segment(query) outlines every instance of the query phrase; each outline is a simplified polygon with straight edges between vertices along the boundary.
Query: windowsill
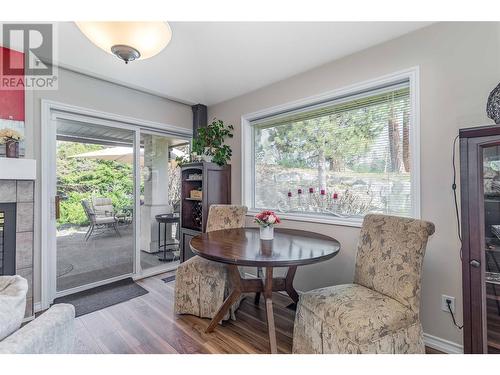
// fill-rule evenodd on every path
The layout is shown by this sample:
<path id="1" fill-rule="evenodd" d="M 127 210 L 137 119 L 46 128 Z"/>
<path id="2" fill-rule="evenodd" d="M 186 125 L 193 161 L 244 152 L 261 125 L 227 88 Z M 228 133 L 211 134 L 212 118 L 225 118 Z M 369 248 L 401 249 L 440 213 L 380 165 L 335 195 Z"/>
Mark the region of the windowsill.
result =
<path id="1" fill-rule="evenodd" d="M 363 218 L 343 218 L 331 217 L 324 215 L 307 214 L 299 213 L 283 213 L 276 211 L 277 215 L 282 219 L 289 221 L 313 223 L 334 225 L 359 228 L 362 226 Z M 252 217 L 261 212 L 261 210 L 249 209 L 246 215 Z"/>

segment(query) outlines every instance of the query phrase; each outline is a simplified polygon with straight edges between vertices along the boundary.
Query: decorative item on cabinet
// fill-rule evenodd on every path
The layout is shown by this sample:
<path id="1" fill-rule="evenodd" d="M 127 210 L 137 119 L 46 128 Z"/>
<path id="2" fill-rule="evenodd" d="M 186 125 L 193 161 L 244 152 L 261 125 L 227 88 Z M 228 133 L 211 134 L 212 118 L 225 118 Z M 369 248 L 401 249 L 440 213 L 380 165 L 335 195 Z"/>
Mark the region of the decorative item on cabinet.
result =
<path id="1" fill-rule="evenodd" d="M 195 163 L 184 163 L 181 167 L 181 236 L 181 262 L 185 261 L 194 255 L 191 250 L 189 244 L 191 238 L 206 231 L 206 222 L 210 205 L 215 204 L 231 204 L 231 165 L 220 166 L 214 163 L 204 162 L 197 162 Z"/>
<path id="2" fill-rule="evenodd" d="M 494 121 L 495 121 L 495 124 L 500 124 L 500 84 L 498 84 L 490 93 L 487 102 L 487 109 L 486 107 L 487 116 Z"/>
<path id="3" fill-rule="evenodd" d="M 197 190 L 202 188 L 198 188 L 190 191 L 190 198 L 196 200 L 202 200 L 202 194 L 203 194 L 202 190 Z"/>
<path id="4" fill-rule="evenodd" d="M 233 136 L 234 125 L 225 125 L 223 121 L 221 120 L 214 119 L 212 123 L 202 127 L 198 126 L 196 127 L 195 136 L 192 141 L 192 149 L 190 154 L 176 157 L 175 161 L 180 166 L 190 163 L 197 162 L 212 162 L 222 167 L 226 165 L 230 161 L 232 154 L 232 150 L 229 145 L 225 145 L 225 139 L 234 137 Z"/>
<path id="5" fill-rule="evenodd" d="M 197 133 L 192 143 L 192 150 L 196 157 L 201 156 L 205 162 L 212 162 L 220 166 L 226 165 L 232 157 L 232 151 L 230 147 L 224 143 L 227 138 L 232 138 L 234 129 L 233 125 L 225 125 L 223 121 L 221 120 L 214 119 L 212 123 L 207 125 L 208 126 L 198 128 Z"/>

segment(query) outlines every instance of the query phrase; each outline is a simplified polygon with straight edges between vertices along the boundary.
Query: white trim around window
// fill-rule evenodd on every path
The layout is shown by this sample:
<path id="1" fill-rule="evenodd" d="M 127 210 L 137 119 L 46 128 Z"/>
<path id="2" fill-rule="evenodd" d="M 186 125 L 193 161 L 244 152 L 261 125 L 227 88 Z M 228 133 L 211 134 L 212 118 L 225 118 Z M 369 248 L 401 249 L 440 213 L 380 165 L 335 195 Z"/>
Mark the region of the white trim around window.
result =
<path id="1" fill-rule="evenodd" d="M 420 103 L 419 80 L 419 66 L 411 68 L 349 86 L 299 100 L 243 115 L 241 119 L 241 150 L 242 154 L 241 165 L 241 181 L 242 203 L 249 208 L 248 215 L 253 215 L 258 212 L 253 207 L 254 182 L 253 169 L 254 160 L 253 150 L 253 134 L 251 122 L 260 119 L 329 101 L 382 87 L 404 80 L 408 80 L 410 89 L 410 150 L 412 166 L 411 180 L 412 198 L 412 206 L 411 213 L 413 217 L 420 218 L 421 213 L 420 190 Z M 347 226 L 360 227 L 363 219 L 329 217 L 325 215 L 294 213 L 279 214 L 284 219 L 305 222 L 323 223 Z"/>

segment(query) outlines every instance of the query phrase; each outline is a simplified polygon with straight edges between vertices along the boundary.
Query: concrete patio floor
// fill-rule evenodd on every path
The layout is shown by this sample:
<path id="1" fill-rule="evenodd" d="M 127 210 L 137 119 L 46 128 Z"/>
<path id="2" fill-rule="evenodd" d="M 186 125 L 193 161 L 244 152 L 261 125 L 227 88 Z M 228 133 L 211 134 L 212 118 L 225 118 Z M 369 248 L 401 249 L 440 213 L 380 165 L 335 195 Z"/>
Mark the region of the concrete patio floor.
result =
<path id="1" fill-rule="evenodd" d="M 89 240 L 85 241 L 85 234 L 88 227 L 73 227 L 59 231 L 57 235 L 57 292 L 129 273 L 133 272 L 134 245 L 133 226 L 119 226 L 120 237 L 112 229 L 91 236 Z M 159 262 L 159 254 L 150 254 L 141 250 L 141 266 L 143 270 L 167 264 L 172 265 L 179 261 Z"/>

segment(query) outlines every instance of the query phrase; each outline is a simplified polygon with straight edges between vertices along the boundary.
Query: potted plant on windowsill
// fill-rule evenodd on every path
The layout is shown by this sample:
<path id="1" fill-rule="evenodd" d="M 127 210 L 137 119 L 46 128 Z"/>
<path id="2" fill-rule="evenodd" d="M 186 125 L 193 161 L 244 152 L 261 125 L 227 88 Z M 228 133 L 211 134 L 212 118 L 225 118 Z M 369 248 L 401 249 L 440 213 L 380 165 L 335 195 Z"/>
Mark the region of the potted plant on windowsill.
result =
<path id="1" fill-rule="evenodd" d="M 5 144 L 6 148 L 6 157 L 11 158 L 19 158 L 19 142 L 23 139 L 22 135 L 18 132 L 12 129 L 5 128 L 5 129 L 0 130 L 0 144 Z"/>
<path id="2" fill-rule="evenodd" d="M 192 152 L 198 156 L 203 158 L 203 160 L 215 163 L 221 166 L 226 165 L 232 156 L 232 151 L 230 147 L 225 144 L 225 139 L 234 137 L 232 132 L 234 129 L 233 125 L 225 125 L 223 121 L 221 120 L 214 119 L 211 124 L 198 129 L 197 135 L 192 142 Z"/>

